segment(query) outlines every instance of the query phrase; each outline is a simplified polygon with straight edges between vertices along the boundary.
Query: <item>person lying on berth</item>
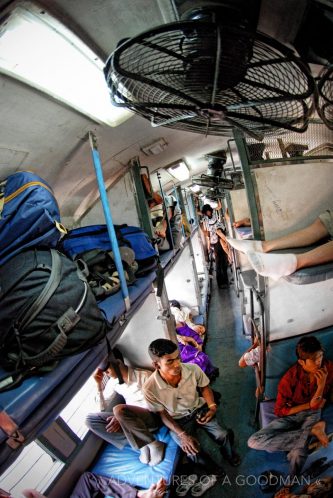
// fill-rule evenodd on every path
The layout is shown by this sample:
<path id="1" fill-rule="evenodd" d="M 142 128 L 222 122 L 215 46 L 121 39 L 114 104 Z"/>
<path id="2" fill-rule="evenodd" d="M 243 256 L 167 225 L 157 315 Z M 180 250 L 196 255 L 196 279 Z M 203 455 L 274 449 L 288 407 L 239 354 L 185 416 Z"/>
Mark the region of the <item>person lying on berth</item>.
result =
<path id="1" fill-rule="evenodd" d="M 228 243 L 237 250 L 247 254 L 250 263 L 256 272 L 263 276 L 270 277 L 276 280 L 284 276 L 287 276 L 302 268 L 328 263 L 333 261 L 333 210 L 326 210 L 311 224 L 305 228 L 275 239 L 262 241 L 256 240 L 240 240 L 227 237 Z M 322 244 L 311 250 L 303 253 L 267 254 L 273 251 L 309 246 L 322 240 Z"/>
<path id="2" fill-rule="evenodd" d="M 90 472 L 85 472 L 80 478 L 69 498 L 89 498 L 96 497 L 101 495 L 106 496 L 111 496 L 114 498 L 156 498 L 161 497 L 165 494 L 167 487 L 166 481 L 162 478 L 155 484 L 152 484 L 148 490 L 138 490 L 128 484 L 115 479 L 97 475 Z M 47 498 L 43 494 L 33 489 L 25 489 L 22 493 L 25 498 Z"/>
<path id="3" fill-rule="evenodd" d="M 325 431 L 325 423 L 322 419 L 321 411 L 327 400 L 332 401 L 333 391 L 333 362 L 324 358 L 323 347 L 315 336 L 304 336 L 298 342 L 296 348 L 297 362 L 287 370 L 279 382 L 278 391 L 274 412 L 277 417 L 266 426 L 251 436 L 248 441 L 248 447 L 258 450 L 264 450 L 269 452 L 286 451 L 290 465 L 289 473 L 291 478 L 300 474 L 309 453 L 316 448 L 328 446 L 331 438 Z M 311 442 L 314 437 L 316 442 Z"/>
<path id="4" fill-rule="evenodd" d="M 128 443 L 133 449 L 140 450 L 140 461 L 151 466 L 159 464 L 164 458 L 165 443 L 155 439 L 153 434 L 161 425 L 161 420 L 155 413 L 151 413 L 141 390 L 144 383 L 152 373 L 150 370 L 136 369 L 125 365 L 122 360 L 118 359 L 118 367 L 124 382 L 120 385 L 115 366 L 107 360 L 95 371 L 94 376 L 97 385 L 101 408 L 100 412 L 87 414 L 86 424 L 91 431 L 106 441 L 121 449 Z M 105 374 L 110 378 L 103 389 L 103 380 Z"/>

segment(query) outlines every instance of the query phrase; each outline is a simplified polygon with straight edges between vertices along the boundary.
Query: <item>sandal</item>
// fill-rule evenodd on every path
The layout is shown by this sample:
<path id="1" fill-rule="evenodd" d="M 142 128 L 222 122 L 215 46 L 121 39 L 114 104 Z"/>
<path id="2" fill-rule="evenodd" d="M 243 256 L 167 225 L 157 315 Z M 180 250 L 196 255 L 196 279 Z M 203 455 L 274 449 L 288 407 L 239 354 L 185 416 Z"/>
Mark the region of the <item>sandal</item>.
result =
<path id="1" fill-rule="evenodd" d="M 175 492 L 177 496 L 185 496 L 192 487 L 198 480 L 198 475 L 194 474 L 190 474 L 192 475 L 185 476 L 181 476 L 181 484 L 178 485 L 175 491 Z"/>
<path id="2" fill-rule="evenodd" d="M 196 497 L 202 496 L 205 492 L 216 484 L 217 480 L 217 476 L 213 474 L 211 475 L 204 475 L 200 477 L 200 481 L 195 484 L 191 489 L 191 496 Z"/>

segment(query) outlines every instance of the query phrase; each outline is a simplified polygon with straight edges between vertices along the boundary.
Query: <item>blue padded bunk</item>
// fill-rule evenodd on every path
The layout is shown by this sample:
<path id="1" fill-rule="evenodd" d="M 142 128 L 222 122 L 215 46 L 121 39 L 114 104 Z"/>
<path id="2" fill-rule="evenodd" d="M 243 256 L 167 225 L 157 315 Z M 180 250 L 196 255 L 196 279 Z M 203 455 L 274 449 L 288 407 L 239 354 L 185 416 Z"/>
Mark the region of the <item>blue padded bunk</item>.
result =
<path id="1" fill-rule="evenodd" d="M 159 256 L 162 268 L 165 268 L 171 260 L 173 258 L 174 254 L 173 250 L 167 250 L 169 251 L 165 251 L 161 252 Z"/>
<path id="2" fill-rule="evenodd" d="M 142 464 L 139 459 L 139 451 L 134 450 L 127 444 L 121 451 L 110 444 L 106 444 L 96 463 L 90 471 L 107 477 L 111 477 L 126 482 L 135 487 L 142 488 L 147 488 L 152 484 L 156 482 L 162 477 L 169 483 L 175 471 L 180 453 L 179 447 L 171 437 L 167 428 L 163 426 L 156 434 L 157 439 L 166 443 L 165 457 L 162 462 L 154 467 Z"/>
<path id="3" fill-rule="evenodd" d="M 292 364 L 296 362 L 295 347 L 301 336 L 298 336 L 276 341 L 270 343 L 268 351 L 266 353 L 266 373 L 265 396 L 270 399 L 275 399 L 277 391 L 278 382 L 282 376 Z M 305 334 L 303 335 L 316 336 L 325 348 L 325 356 L 333 361 L 333 327 L 327 327 L 327 328 Z"/>
<path id="4" fill-rule="evenodd" d="M 0 409 L 7 414 L 16 424 L 20 432 L 24 437 L 24 445 L 29 443 L 45 430 L 50 423 L 54 420 L 91 374 L 107 353 L 106 340 L 86 352 L 63 359 L 52 372 L 38 375 L 26 379 L 16 388 L 0 394 Z M 100 302 L 99 306 L 107 318 L 114 325 L 108 335 L 109 342 L 112 348 L 121 334 L 123 329 L 119 322 L 120 317 L 130 318 L 152 290 L 152 283 L 155 278 L 155 271 L 143 277 L 138 278 L 134 284 L 128 288 L 131 302 L 131 309 L 126 313 L 121 291 Z M 4 431 L 0 428 L 0 472 L 6 469 L 17 457 L 23 446 L 19 443 L 16 448 L 12 448 L 8 443 L 13 442 Z M 6 372 L 0 368 L 0 377 L 5 376 Z"/>
<path id="5" fill-rule="evenodd" d="M 253 239 L 252 228 L 250 227 L 236 227 L 238 228 L 234 228 L 235 232 L 239 235 L 239 238 L 244 239 Z"/>
<path id="6" fill-rule="evenodd" d="M 300 285 L 315 283 L 331 279 L 333 278 L 333 262 L 329 263 L 315 266 L 301 269 L 290 275 L 282 278 L 293 284 Z"/>

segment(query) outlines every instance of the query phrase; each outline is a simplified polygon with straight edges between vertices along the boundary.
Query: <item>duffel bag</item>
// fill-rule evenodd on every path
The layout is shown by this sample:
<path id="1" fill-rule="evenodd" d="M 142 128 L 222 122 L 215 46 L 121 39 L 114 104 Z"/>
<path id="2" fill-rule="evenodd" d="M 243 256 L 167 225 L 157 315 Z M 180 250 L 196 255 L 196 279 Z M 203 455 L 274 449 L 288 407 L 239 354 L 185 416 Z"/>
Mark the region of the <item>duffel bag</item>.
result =
<path id="1" fill-rule="evenodd" d="M 17 254 L 28 247 L 55 247 L 65 230 L 60 223 L 60 215 L 58 205 L 51 188 L 41 177 L 29 172 L 17 172 L 0 182 L 0 266 Z"/>
<path id="2" fill-rule="evenodd" d="M 54 249 L 46 250 L 29 250 L 17 255 L 0 268 L 0 365 L 7 370 L 15 372 L 22 371 L 30 367 L 39 368 L 47 364 L 54 365 L 57 360 L 89 349 L 106 336 L 108 325 L 97 305 L 96 301 L 84 276 L 75 263 Z"/>
<path id="3" fill-rule="evenodd" d="M 127 246 L 133 249 L 138 266 L 138 270 L 135 276 L 139 276 L 149 271 L 156 269 L 158 261 L 158 254 L 151 242 L 147 234 L 139 227 L 123 225 L 114 225 L 119 246 Z M 111 245 L 106 225 L 91 225 L 93 226 L 82 227 L 69 231 L 61 241 L 59 248 L 67 255 L 73 259 L 85 252 L 94 249 L 99 249 L 107 251 L 111 250 Z"/>

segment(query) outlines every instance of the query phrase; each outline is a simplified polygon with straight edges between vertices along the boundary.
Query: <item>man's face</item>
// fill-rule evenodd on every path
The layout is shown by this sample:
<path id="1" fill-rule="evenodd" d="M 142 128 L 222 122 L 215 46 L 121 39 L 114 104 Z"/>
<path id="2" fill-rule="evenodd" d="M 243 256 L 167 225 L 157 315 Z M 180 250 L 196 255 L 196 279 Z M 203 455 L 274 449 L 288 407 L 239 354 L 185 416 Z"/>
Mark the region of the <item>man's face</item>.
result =
<path id="1" fill-rule="evenodd" d="M 305 360 L 298 360 L 304 370 L 309 373 L 316 373 L 321 367 L 323 359 L 324 353 L 321 351 L 317 351 L 319 352 L 314 353 L 308 358 Z"/>
<path id="2" fill-rule="evenodd" d="M 161 373 L 166 375 L 169 376 L 178 376 L 181 372 L 181 362 L 178 349 L 176 351 L 170 354 L 165 355 L 157 360 L 157 362 L 158 368 Z"/>

